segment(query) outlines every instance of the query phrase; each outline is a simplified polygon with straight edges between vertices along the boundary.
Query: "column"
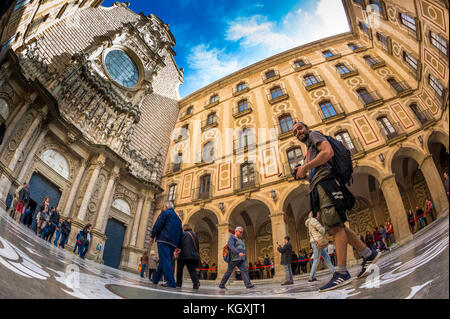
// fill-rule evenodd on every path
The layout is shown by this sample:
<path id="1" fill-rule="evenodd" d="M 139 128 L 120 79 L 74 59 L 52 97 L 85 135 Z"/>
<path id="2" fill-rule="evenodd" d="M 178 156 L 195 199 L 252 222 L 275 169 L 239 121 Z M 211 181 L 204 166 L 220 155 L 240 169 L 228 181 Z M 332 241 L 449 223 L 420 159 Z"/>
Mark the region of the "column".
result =
<path id="1" fill-rule="evenodd" d="M 149 193 L 146 197 L 145 200 L 142 213 L 141 221 L 139 225 L 139 228 L 137 236 L 137 242 L 136 247 L 139 248 L 144 249 L 145 236 L 146 234 L 148 223 L 151 208 L 153 200 L 153 194 Z"/>
<path id="2" fill-rule="evenodd" d="M 396 243 L 403 239 L 408 239 L 411 235 L 407 220 L 407 216 L 401 197 L 398 187 L 396 183 L 394 174 L 386 177 L 381 181 L 380 186 L 384 196 L 389 212 L 391 222 L 394 228 L 394 234 Z"/>
<path id="3" fill-rule="evenodd" d="M 431 155 L 428 155 L 420 165 L 419 167 L 421 170 L 424 176 L 431 195 L 432 199 L 431 199 L 435 206 L 438 216 L 440 216 L 445 209 L 449 207 L 448 202 L 446 195 L 445 190 L 441 181 L 439 173 L 435 165 Z M 424 203 L 420 203 L 419 202 L 420 206 L 424 206 Z"/>
<path id="4" fill-rule="evenodd" d="M 120 166 L 115 166 L 112 171 L 108 181 L 106 189 L 102 199 L 101 204 L 97 216 L 94 229 L 100 232 L 104 233 L 104 228 L 106 228 L 106 220 L 107 212 L 110 207 L 114 192 L 115 185 L 120 176 Z"/>
<path id="5" fill-rule="evenodd" d="M 142 212 L 143 204 L 144 200 L 144 196 L 140 195 L 139 196 L 138 204 L 137 208 L 133 223 L 132 231 L 131 235 L 130 246 L 134 246 L 136 245 L 137 235 L 138 230 L 141 216 Z"/>
<path id="6" fill-rule="evenodd" d="M 42 142 L 42 141 L 48 132 L 49 128 L 44 128 L 42 132 L 39 135 L 37 139 L 34 143 L 32 148 L 28 154 L 24 162 L 17 178 L 20 183 L 22 183 L 25 176 L 27 170 L 28 170 L 29 166 L 33 159 L 35 155 L 38 148 Z"/>
<path id="7" fill-rule="evenodd" d="M 71 187 L 70 193 L 68 198 L 64 209 L 61 213 L 65 216 L 70 216 L 70 214 L 75 198 L 77 192 L 83 175 L 85 171 L 86 167 L 87 164 L 85 159 L 82 159 L 80 168 L 79 169 L 74 181 Z"/>
<path id="8" fill-rule="evenodd" d="M 39 124 L 44 119 L 47 114 L 48 110 L 48 106 L 44 106 L 44 108 L 38 112 L 38 114 L 25 134 L 20 143 L 16 149 L 14 154 L 8 166 L 8 168 L 12 171 L 13 171 L 21 155 L 25 149 Z"/>
<path id="9" fill-rule="evenodd" d="M 227 243 L 231 234 L 229 232 L 229 226 L 228 222 L 223 224 L 218 224 L 218 257 L 217 270 L 218 268 L 217 275 L 217 280 L 220 281 L 224 275 L 227 269 L 228 265 L 223 259 L 223 249 L 224 247 Z"/>
<path id="10" fill-rule="evenodd" d="M 78 213 L 77 219 L 82 222 L 85 218 L 89 201 L 92 195 L 94 187 L 101 169 L 105 164 L 105 158 L 103 154 L 100 154 L 97 158 L 95 162 L 90 166 L 94 168 L 87 187 Z"/>
<path id="11" fill-rule="evenodd" d="M 283 246 L 284 242 L 284 238 L 287 234 L 287 226 L 284 220 L 284 212 L 280 211 L 275 211 L 270 215 L 272 228 L 272 234 L 274 254 L 274 265 L 275 275 L 274 277 L 275 281 L 284 281 L 285 276 L 284 269 L 281 265 L 281 253 L 277 249 L 277 243 Z"/>

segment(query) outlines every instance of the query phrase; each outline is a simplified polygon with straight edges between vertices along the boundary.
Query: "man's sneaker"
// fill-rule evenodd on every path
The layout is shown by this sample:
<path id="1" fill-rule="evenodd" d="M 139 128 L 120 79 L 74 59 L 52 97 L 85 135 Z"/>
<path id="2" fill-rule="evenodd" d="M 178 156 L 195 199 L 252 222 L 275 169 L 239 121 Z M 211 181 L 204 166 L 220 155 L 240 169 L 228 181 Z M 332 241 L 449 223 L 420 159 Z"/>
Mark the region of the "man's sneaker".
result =
<path id="1" fill-rule="evenodd" d="M 369 270 L 371 265 L 376 263 L 376 262 L 379 258 L 381 255 L 381 254 L 373 250 L 371 256 L 367 258 L 363 258 L 362 267 L 361 271 L 360 272 L 357 276 L 357 278 L 361 278 L 369 274 Z"/>
<path id="2" fill-rule="evenodd" d="M 245 288 L 250 289 L 255 288 L 255 286 L 254 285 L 250 285 Z"/>
<path id="3" fill-rule="evenodd" d="M 220 284 L 218 288 L 223 289 L 221 290 L 226 290 L 227 288 L 225 286 L 221 285 Z"/>
<path id="4" fill-rule="evenodd" d="M 319 287 L 319 292 L 322 292 L 338 288 L 343 286 L 346 285 L 352 281 L 351 277 L 348 271 L 344 273 L 340 273 L 336 271 L 333 275 L 332 279 L 325 285 L 320 288 Z"/>
<path id="5" fill-rule="evenodd" d="M 291 281 L 288 281 L 284 282 L 281 284 L 282 286 L 287 285 L 291 285 L 294 283 Z"/>
<path id="6" fill-rule="evenodd" d="M 308 282 L 312 282 L 317 281 L 317 278 L 313 277 L 315 278 L 310 278 L 309 277 Z"/>

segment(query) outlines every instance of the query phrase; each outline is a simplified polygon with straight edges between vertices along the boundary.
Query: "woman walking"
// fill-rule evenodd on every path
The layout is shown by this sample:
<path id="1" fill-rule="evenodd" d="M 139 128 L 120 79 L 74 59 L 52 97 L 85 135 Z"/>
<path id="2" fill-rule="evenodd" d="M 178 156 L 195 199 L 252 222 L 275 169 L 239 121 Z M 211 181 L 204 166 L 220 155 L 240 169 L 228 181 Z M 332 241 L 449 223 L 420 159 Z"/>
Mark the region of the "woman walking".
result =
<path id="1" fill-rule="evenodd" d="M 148 265 L 148 270 L 149 268 L 148 274 L 149 280 L 151 280 L 152 274 L 156 271 L 157 267 L 157 265 L 158 261 L 154 250 L 153 249 L 150 253 Z"/>
<path id="2" fill-rule="evenodd" d="M 315 274 L 317 267 L 320 261 L 320 257 L 322 257 L 331 273 L 334 273 L 335 269 L 331 262 L 330 258 L 327 251 L 328 242 L 324 236 L 325 232 L 325 229 L 316 218 L 313 217 L 312 212 L 310 212 L 308 218 L 305 222 L 307 228 L 309 233 L 311 246 L 313 250 L 313 255 L 314 261 L 312 265 L 310 274 L 308 282 L 316 281 Z M 317 218 L 320 218 L 320 212 L 317 213 Z"/>

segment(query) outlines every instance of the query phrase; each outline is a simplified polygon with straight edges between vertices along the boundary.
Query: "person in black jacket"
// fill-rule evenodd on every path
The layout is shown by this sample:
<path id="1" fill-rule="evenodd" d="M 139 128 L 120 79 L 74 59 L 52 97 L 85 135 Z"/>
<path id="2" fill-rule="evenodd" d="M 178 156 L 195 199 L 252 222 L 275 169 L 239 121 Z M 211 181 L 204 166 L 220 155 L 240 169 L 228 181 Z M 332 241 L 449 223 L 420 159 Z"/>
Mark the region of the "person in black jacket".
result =
<path id="1" fill-rule="evenodd" d="M 68 219 L 64 221 L 63 222 L 61 226 L 61 234 L 62 236 L 60 241 L 59 246 L 60 247 L 64 249 L 65 244 L 67 241 L 69 237 L 71 230 L 71 220 L 70 218 L 66 218 Z"/>
<path id="2" fill-rule="evenodd" d="M 193 283 L 193 289 L 197 289 L 200 287 L 200 283 L 198 275 L 196 269 L 199 265 L 200 258 L 199 249 L 199 244 L 198 239 L 196 235 L 189 224 L 185 224 L 183 227 L 183 232 L 176 249 L 174 255 L 177 260 L 177 264 L 176 287 L 182 287 L 183 269 L 185 265 L 189 272 L 191 279 Z"/>
<path id="3" fill-rule="evenodd" d="M 292 247 L 289 241 L 290 241 L 289 235 L 284 238 L 284 246 L 282 247 L 277 243 L 278 246 L 277 249 L 282 255 L 281 256 L 281 265 L 283 265 L 285 272 L 285 282 L 280 285 L 288 285 L 293 284 L 293 276 L 291 264 L 292 262 Z"/>
<path id="4" fill-rule="evenodd" d="M 59 214 L 60 209 L 58 206 L 52 213 L 50 216 L 49 221 L 49 228 L 47 236 L 46 234 L 47 238 L 46 238 L 50 243 L 57 227 L 60 219 L 60 212 Z"/>

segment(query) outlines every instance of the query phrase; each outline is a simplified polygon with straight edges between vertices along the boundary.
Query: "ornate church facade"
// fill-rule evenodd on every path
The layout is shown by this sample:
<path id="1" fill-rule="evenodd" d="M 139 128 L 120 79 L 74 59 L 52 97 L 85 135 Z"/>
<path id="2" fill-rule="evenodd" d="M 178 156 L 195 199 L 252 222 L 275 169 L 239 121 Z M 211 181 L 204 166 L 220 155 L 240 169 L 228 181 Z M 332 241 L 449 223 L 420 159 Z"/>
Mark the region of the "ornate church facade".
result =
<path id="1" fill-rule="evenodd" d="M 148 247 L 149 231 L 165 200 L 172 200 L 183 223 L 190 223 L 199 237 L 202 260 L 218 266 L 218 278 L 227 268 L 221 257 L 223 247 L 235 226 L 244 226 L 249 263 L 268 255 L 275 258 L 275 274 L 281 275 L 280 256 L 274 248 L 288 233 L 295 251 L 309 248 L 309 238 L 304 224 L 309 208 L 308 183 L 294 181 L 289 172 L 303 159 L 307 149 L 292 136 L 292 125 L 299 119 L 314 129 L 341 140 L 352 153 L 354 168 L 353 184 L 350 188 L 358 201 L 348 216 L 348 225 L 361 235 L 391 220 L 398 244 L 414 238 L 407 223 L 407 212 L 431 199 L 439 215 L 449 208 L 441 176 L 448 167 L 448 27 L 448 2 L 435 0 L 374 1 L 366 0 L 342 0 L 351 31 L 285 51 L 229 75 L 181 99 L 177 93 L 184 76 L 173 61 L 175 40 L 166 25 L 154 15 L 147 16 L 130 11 L 126 4 L 117 2 L 110 8 L 101 7 L 99 0 L 61 1 L 16 0 L 12 2 L 1 19 L 0 107 L 5 129 L 0 147 L 0 204 L 5 207 L 19 184 L 29 181 L 33 200 L 39 205 L 46 193 L 51 195 L 51 204 L 60 207 L 64 215 L 73 218 L 72 244 L 77 231 L 90 222 L 94 227 L 94 246 L 100 240 L 106 243 L 104 260 L 111 265 L 136 271 L 139 257 Z M 375 10 L 378 26 L 369 23 Z M 349 263 L 355 258 L 350 250 Z"/>
<path id="2" fill-rule="evenodd" d="M 98 241 L 104 242 L 104 262 L 111 266 L 136 271 L 140 256 L 148 247 L 149 232 L 152 225 L 156 195 L 162 192 L 160 182 L 169 140 L 165 138 L 173 128 L 178 111 L 178 87 L 184 78 L 173 59 L 175 41 L 167 25 L 155 16 L 138 15 L 127 8 L 127 4 L 117 3 L 109 8 L 99 6 L 101 1 L 36 1 L 15 1 L 3 17 L 2 23 L 5 27 L 2 36 L 7 43 L 3 45 L 0 78 L 0 103 L 5 130 L 0 148 L 0 202 L 4 208 L 11 204 L 11 198 L 16 188 L 24 182 L 29 183 L 33 210 L 41 204 L 46 196 L 50 196 L 50 206 L 60 207 L 62 216 L 72 218 L 72 231 L 68 244 L 73 247 L 76 234 L 88 223 L 93 226 L 91 248 L 87 256 L 92 259 Z"/>

